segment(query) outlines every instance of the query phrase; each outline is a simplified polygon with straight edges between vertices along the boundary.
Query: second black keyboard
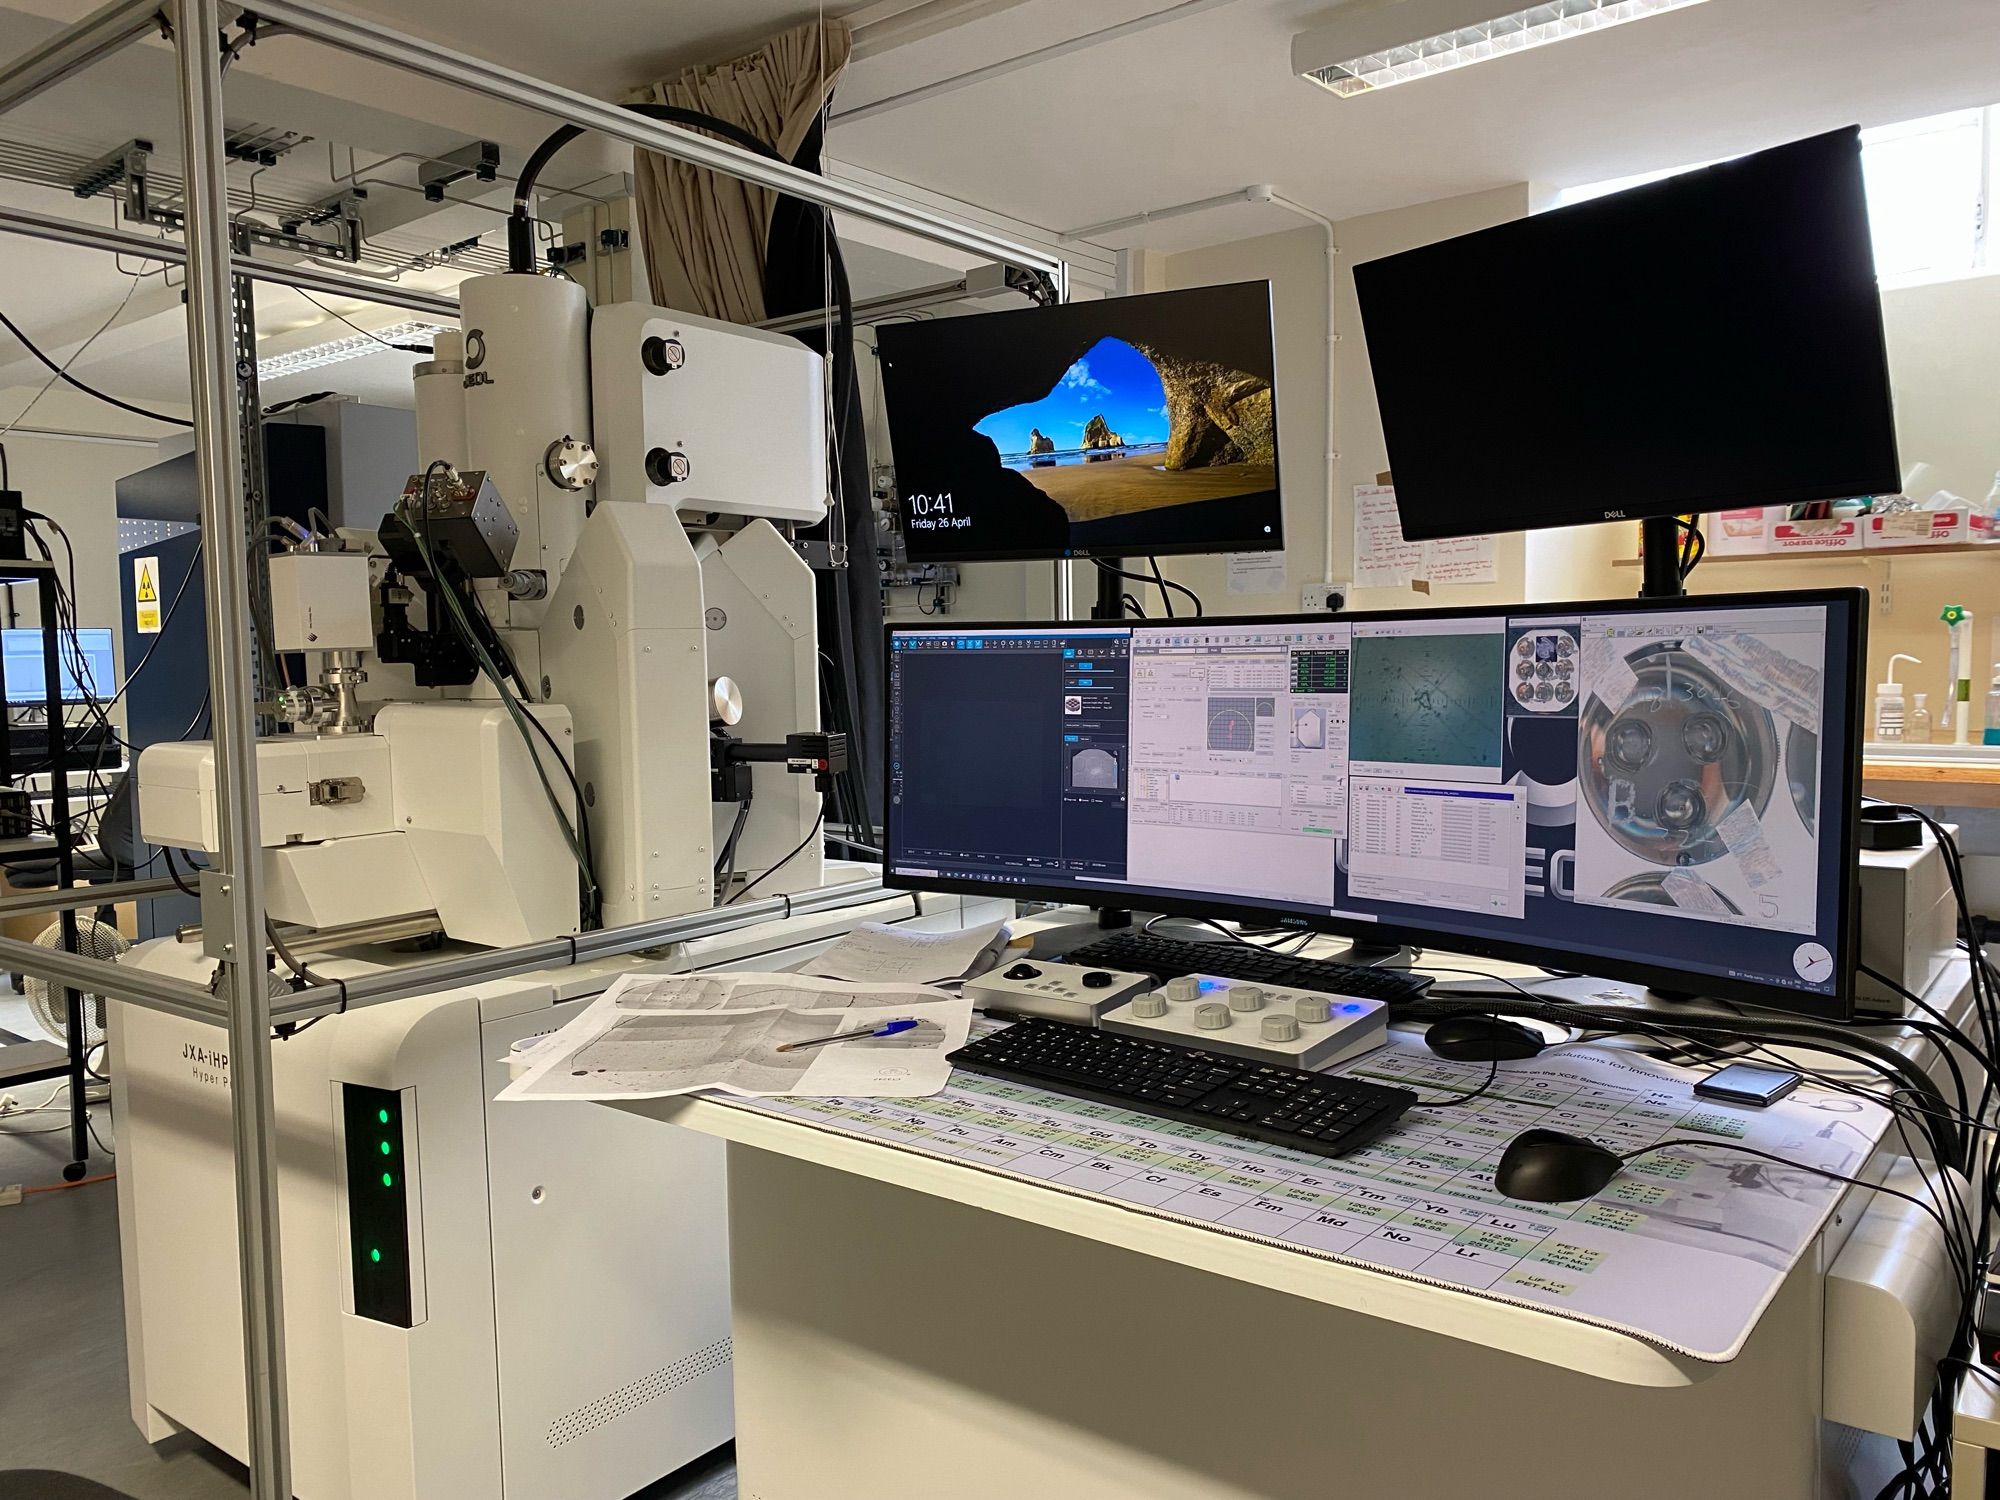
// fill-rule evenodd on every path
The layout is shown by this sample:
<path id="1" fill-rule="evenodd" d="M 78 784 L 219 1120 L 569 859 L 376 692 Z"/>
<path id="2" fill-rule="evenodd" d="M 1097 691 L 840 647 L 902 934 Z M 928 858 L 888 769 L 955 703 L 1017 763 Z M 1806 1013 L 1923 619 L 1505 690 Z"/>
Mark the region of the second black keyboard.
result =
<path id="1" fill-rule="evenodd" d="M 1152 974 L 1160 978 L 1196 973 L 1262 984 L 1352 996 L 1395 1004 L 1420 999 L 1433 981 L 1399 970 L 1376 968 L 1279 954 L 1246 942 L 1202 942 L 1130 932 L 1115 932 L 1066 954 L 1063 961 L 1080 966 Z"/>
<path id="2" fill-rule="evenodd" d="M 955 1067 L 1070 1094 L 1144 1114 L 1195 1124 L 1324 1156 L 1340 1156 L 1379 1136 L 1419 1099 L 1409 1090 L 1243 1060 L 1222 1054 L 1041 1018 L 1026 1018 L 969 1043 L 948 1057 Z"/>

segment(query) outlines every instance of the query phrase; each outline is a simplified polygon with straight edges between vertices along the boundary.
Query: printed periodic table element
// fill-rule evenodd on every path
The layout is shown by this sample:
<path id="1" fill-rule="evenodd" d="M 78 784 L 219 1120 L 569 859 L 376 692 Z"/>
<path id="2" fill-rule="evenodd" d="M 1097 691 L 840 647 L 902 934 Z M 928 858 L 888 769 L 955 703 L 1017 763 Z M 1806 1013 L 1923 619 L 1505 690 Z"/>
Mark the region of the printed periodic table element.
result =
<path id="1" fill-rule="evenodd" d="M 1571 1204 L 1520 1204 L 1495 1192 L 1492 1171 L 1508 1141 L 1531 1126 L 1567 1130 L 1625 1152 L 1674 1136 L 1733 1141 L 1851 1175 L 1873 1149 L 1890 1119 L 1881 1107 L 1807 1087 L 1767 1110 L 1733 1110 L 1692 1096 L 1697 1073 L 1624 1052 L 1563 1053 L 1500 1065 L 1494 1088 L 1462 1107 L 1410 1112 L 1391 1132 L 1346 1157 L 1326 1159 L 990 1077 L 958 1073 L 944 1093 L 918 1100 L 791 1098 L 726 1102 L 902 1147 L 1296 1251 L 1538 1308 L 1633 1335 L 1700 1360 L 1730 1360 L 1845 1189 L 1818 1175 L 1726 1152 L 1674 1151 L 1634 1162 L 1594 1198 Z M 1449 1062 L 1402 1038 L 1334 1072 L 1417 1089 L 1429 1101 L 1472 1091 L 1487 1079 L 1487 1065 Z"/>

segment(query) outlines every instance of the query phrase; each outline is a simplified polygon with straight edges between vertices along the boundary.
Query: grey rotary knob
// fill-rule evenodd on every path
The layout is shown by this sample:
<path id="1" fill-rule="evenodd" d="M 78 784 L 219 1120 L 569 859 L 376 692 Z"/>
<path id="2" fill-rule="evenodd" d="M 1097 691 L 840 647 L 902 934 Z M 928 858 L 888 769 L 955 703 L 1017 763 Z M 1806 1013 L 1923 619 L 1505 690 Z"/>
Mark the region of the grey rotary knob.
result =
<path id="1" fill-rule="evenodd" d="M 734 726 L 743 718 L 744 704 L 742 692 L 734 680 L 726 675 L 716 677 L 709 685 L 709 714 L 711 722 Z"/>
<path id="2" fill-rule="evenodd" d="M 1324 996 L 1302 995 L 1295 1000 L 1294 1013 L 1298 1022 L 1306 1025 L 1323 1024 L 1328 1020 L 1330 1012 L 1330 1003 Z"/>
<path id="3" fill-rule="evenodd" d="M 1195 1025 L 1200 1030 L 1218 1030 L 1227 1028 L 1231 1023 L 1231 1012 L 1227 1006 L 1219 1003 L 1210 1003 L 1199 1006 L 1195 1012 Z"/>
<path id="4" fill-rule="evenodd" d="M 1294 1016 L 1276 1013 L 1264 1016 L 1261 1023 L 1261 1033 L 1264 1040 L 1272 1042 L 1288 1042 L 1296 1040 L 1300 1034 L 1300 1024 Z"/>
<path id="5" fill-rule="evenodd" d="M 1200 993 L 1199 981 L 1192 975 L 1181 975 L 1168 979 L 1164 992 L 1169 1001 L 1190 1001 L 1196 999 Z"/>
<path id="6" fill-rule="evenodd" d="M 1131 1009 L 1134 1016 L 1142 1018 L 1156 1018 L 1166 1014 L 1169 1005 L 1164 994 L 1155 991 L 1143 993 L 1133 999 Z"/>
<path id="7" fill-rule="evenodd" d="M 1246 984 L 1231 987 L 1228 992 L 1228 1001 L 1231 1009 L 1238 1012 L 1254 1012 L 1262 1009 L 1265 1002 L 1265 991 L 1259 986 Z"/>

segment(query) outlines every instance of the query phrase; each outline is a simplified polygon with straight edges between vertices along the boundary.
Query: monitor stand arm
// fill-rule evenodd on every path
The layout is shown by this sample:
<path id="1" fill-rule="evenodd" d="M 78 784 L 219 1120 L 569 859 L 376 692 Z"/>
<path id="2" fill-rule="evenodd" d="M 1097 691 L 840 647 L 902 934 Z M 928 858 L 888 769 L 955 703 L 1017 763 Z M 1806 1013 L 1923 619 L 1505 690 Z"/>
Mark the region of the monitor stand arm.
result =
<path id="1" fill-rule="evenodd" d="M 1642 585 L 1639 598 L 1677 598 L 1685 596 L 1686 592 L 1680 570 L 1680 543 L 1678 522 L 1673 516 L 1645 518 L 1642 522 Z"/>
<path id="2" fill-rule="evenodd" d="M 1097 591 L 1090 618 L 1094 620 L 1120 620 L 1125 617 L 1124 596 L 1125 579 L 1108 569 L 1125 567 L 1123 558 L 1103 559 L 1108 567 L 1095 567 Z M 1097 909 L 1098 926 L 1106 931 L 1131 927 L 1132 913 L 1125 909 L 1105 907 Z"/>

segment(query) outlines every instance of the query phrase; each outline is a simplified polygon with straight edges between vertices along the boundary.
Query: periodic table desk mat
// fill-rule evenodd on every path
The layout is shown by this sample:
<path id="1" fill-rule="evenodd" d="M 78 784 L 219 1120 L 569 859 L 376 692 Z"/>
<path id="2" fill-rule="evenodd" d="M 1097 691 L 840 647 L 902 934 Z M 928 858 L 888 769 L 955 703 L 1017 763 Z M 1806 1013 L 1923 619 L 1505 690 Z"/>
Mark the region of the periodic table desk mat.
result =
<path id="1" fill-rule="evenodd" d="M 1845 1186 L 1809 1172 L 1722 1150 L 1671 1150 L 1633 1162 L 1591 1200 L 1554 1205 L 1516 1203 L 1495 1192 L 1492 1172 L 1507 1141 L 1531 1126 L 1568 1130 L 1624 1152 L 1672 1137 L 1735 1142 L 1845 1175 L 1855 1176 L 1892 1121 L 1887 1109 L 1849 1094 L 1807 1086 L 1764 1110 L 1714 1104 L 1691 1094 L 1700 1073 L 1621 1051 L 1593 1048 L 1500 1064 L 1493 1088 L 1467 1104 L 1408 1113 L 1391 1132 L 1350 1155 L 1333 1160 L 960 1070 L 941 1093 L 923 1099 L 704 1098 L 989 1171 L 1307 1255 L 1529 1307 L 1622 1333 L 1701 1362 L 1735 1359 L 1780 1285 L 1829 1217 Z M 1400 1039 L 1333 1072 L 1413 1088 L 1429 1103 L 1485 1083 L 1490 1066 L 1437 1059 L 1417 1042 Z"/>

